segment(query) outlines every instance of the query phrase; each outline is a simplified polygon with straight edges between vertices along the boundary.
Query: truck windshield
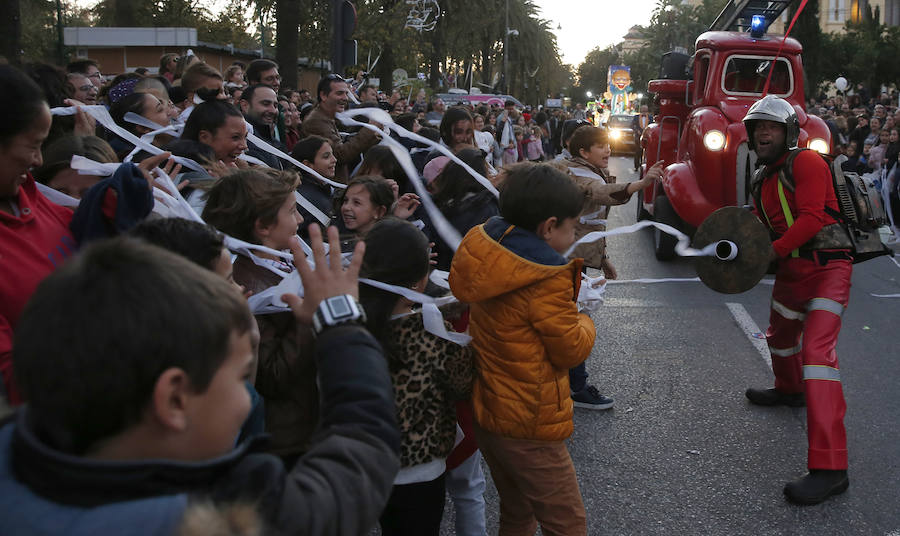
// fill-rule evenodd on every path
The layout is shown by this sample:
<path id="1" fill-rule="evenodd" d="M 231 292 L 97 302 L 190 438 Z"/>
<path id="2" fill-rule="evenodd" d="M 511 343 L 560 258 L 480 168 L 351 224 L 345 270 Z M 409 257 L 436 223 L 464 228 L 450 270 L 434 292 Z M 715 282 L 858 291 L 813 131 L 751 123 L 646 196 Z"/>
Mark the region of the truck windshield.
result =
<path id="1" fill-rule="evenodd" d="M 631 116 L 621 115 L 611 115 L 607 123 L 607 126 L 613 128 L 631 128 L 633 120 Z"/>
<path id="2" fill-rule="evenodd" d="M 750 95 L 761 95 L 774 59 L 773 57 L 765 57 L 732 55 L 726 63 L 722 79 L 723 89 L 727 94 Z M 784 96 L 792 93 L 792 78 L 790 70 L 790 64 L 783 58 L 779 58 L 775 65 L 775 70 L 772 76 L 768 93 L 771 94 Z"/>

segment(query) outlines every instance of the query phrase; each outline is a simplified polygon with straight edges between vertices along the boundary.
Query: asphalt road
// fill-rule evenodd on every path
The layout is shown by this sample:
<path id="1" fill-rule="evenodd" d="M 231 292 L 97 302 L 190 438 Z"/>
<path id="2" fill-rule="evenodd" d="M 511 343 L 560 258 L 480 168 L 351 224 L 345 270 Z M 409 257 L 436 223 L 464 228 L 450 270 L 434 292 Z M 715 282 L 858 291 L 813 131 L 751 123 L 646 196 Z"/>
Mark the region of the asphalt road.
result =
<path id="1" fill-rule="evenodd" d="M 758 408 L 748 404 L 742 392 L 749 386 L 770 387 L 773 380 L 765 349 L 753 332 L 766 329 L 771 285 L 762 284 L 742 295 L 719 295 L 697 282 L 609 285 L 604 306 L 594 315 L 598 341 L 588 362 L 591 382 L 617 401 L 612 411 L 575 410 L 575 431 L 568 443 L 584 498 L 590 535 L 863 535 L 900 536 L 900 401 L 898 357 L 900 299 L 880 299 L 870 294 L 900 294 L 900 267 L 884 256 L 855 267 L 850 305 L 844 316 L 838 351 L 848 409 L 845 421 L 849 440 L 851 486 L 845 494 L 813 507 L 796 507 L 783 500 L 782 485 L 806 471 L 806 409 Z M 662 264 L 654 259 L 650 229 L 634 234 L 609 238 L 609 253 L 621 280 L 641 278 L 688 278 L 697 276 L 688 258 Z M 635 222 L 635 199 L 611 211 L 610 229 Z M 486 495 L 489 534 L 496 534 L 499 501 L 490 481 Z M 613 157 L 610 168 L 620 181 L 635 180 L 630 157 Z M 443 533 L 453 535 L 453 508 L 448 502 Z"/>

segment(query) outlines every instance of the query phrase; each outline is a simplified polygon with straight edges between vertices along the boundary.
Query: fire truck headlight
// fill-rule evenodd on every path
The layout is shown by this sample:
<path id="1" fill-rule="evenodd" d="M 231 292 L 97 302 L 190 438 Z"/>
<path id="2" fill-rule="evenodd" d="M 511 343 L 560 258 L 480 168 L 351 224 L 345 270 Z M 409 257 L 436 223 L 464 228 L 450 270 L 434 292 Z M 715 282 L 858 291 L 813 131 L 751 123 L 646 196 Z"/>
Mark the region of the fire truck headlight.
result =
<path id="1" fill-rule="evenodd" d="M 711 130 L 704 135 L 703 141 L 706 148 L 711 151 L 719 151 L 725 146 L 725 136 L 721 131 L 715 130 Z"/>
<path id="2" fill-rule="evenodd" d="M 816 151 L 822 154 L 829 154 L 829 145 L 824 139 L 820 138 L 814 138 L 808 143 L 808 148 Z"/>

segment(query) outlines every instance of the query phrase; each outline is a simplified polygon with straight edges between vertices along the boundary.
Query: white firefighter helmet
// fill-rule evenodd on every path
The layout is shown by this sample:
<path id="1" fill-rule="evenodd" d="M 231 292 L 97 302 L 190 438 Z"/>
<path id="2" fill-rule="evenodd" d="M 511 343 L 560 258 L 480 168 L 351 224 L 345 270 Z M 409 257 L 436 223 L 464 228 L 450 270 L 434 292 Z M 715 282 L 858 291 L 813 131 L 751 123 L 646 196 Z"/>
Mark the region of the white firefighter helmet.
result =
<path id="1" fill-rule="evenodd" d="M 767 95 L 753 104 L 749 109 L 743 120 L 751 147 L 753 146 L 753 132 L 755 128 L 756 121 L 765 120 L 785 124 L 785 143 L 788 150 L 797 148 L 800 130 L 798 117 L 792 105 L 784 99 L 771 95 Z"/>

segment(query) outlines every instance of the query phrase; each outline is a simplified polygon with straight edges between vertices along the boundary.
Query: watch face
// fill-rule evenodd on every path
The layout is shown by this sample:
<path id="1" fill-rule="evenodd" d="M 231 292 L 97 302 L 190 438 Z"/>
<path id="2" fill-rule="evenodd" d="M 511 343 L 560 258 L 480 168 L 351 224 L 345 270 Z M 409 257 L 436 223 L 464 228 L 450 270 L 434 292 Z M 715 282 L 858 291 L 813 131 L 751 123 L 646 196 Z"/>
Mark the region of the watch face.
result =
<path id="1" fill-rule="evenodd" d="M 333 298 L 326 301 L 329 311 L 334 319 L 338 319 L 349 316 L 351 315 L 352 311 L 347 300 L 340 296 L 337 300 Z"/>

